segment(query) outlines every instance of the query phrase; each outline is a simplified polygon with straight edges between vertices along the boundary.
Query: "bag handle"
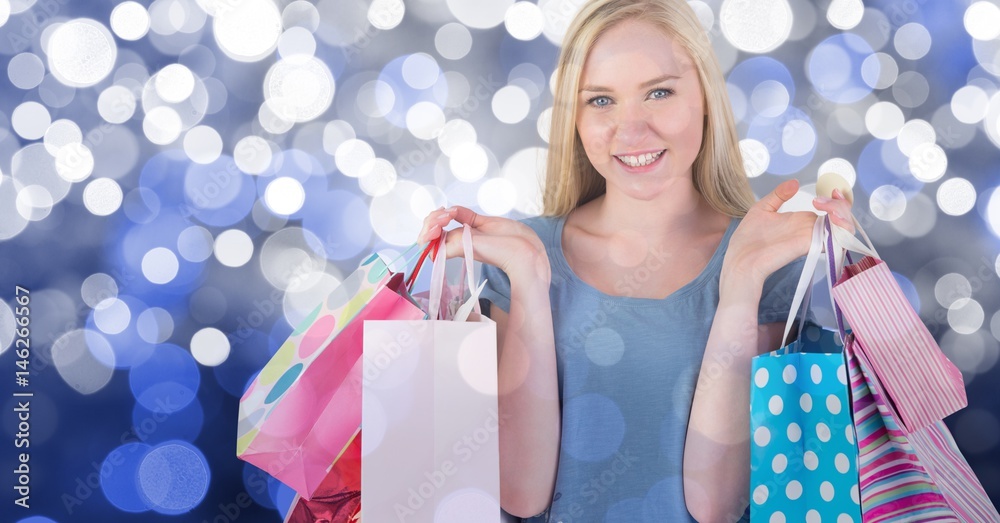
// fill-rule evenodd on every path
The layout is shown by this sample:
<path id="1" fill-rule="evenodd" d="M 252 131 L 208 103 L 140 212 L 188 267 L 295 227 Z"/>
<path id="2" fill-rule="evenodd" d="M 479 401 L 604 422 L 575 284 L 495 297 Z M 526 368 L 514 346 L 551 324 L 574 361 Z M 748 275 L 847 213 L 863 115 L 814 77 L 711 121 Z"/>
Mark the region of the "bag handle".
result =
<path id="1" fill-rule="evenodd" d="M 787 340 L 795 320 L 796 312 L 800 312 L 799 330 L 800 334 L 804 321 L 806 308 L 810 302 L 813 276 L 823 248 L 823 222 L 818 216 L 814 224 L 811 243 L 790 307 L 780 347 L 787 346 Z"/>
<path id="2" fill-rule="evenodd" d="M 421 253 L 419 258 L 413 270 L 406 281 L 405 284 L 407 291 L 412 293 L 412 288 L 426 259 L 430 253 L 432 261 L 437 255 L 440 243 L 440 238 L 435 238 L 428 243 Z"/>
<path id="3" fill-rule="evenodd" d="M 459 310 L 453 319 L 455 321 L 465 321 L 471 312 L 481 313 L 481 308 L 478 301 L 478 297 L 486 281 L 475 287 L 473 250 L 471 228 L 464 224 L 462 235 L 465 272 L 468 287 L 471 293 L 471 297 Z M 441 310 L 441 299 L 445 282 L 445 258 L 436 258 L 433 264 L 428 311 L 430 319 L 439 319 Z M 438 241 L 439 245 L 444 243 L 447 231 L 443 231 Z"/>

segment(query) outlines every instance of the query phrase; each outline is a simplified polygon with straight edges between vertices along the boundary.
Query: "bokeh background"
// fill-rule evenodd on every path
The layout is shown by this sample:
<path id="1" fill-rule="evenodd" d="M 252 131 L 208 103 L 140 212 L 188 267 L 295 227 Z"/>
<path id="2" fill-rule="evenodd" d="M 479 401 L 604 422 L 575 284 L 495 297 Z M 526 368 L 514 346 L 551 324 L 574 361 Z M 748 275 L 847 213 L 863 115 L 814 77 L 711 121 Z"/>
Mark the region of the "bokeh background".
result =
<path id="1" fill-rule="evenodd" d="M 292 497 L 291 491 L 235 457 L 237 405 L 241 392 L 306 312 L 373 250 L 395 260 L 415 241 L 422 217 L 436 206 L 461 203 L 484 213 L 520 217 L 539 213 L 538 193 L 552 99 L 551 77 L 562 33 L 581 2 L 570 0 L 296 0 L 0 0 L 0 367 L 2 520 L 28 523 L 86 521 L 279 522 Z M 820 172 L 835 171 L 854 183 L 855 212 L 945 352 L 964 371 L 970 407 L 948 419 L 958 443 L 995 501 L 1000 501 L 1000 401 L 997 389 L 1000 339 L 1000 1 L 938 0 L 708 0 L 691 2 L 711 35 L 729 83 L 751 184 L 760 196 L 788 177 L 798 177 L 806 194 Z M 11 392 L 30 392 L 30 509 L 13 505 L 16 417 Z M 15 284 L 30 289 L 30 382 L 22 388 L 15 383 Z M 822 289 L 813 304 L 820 319 L 832 320 Z"/>

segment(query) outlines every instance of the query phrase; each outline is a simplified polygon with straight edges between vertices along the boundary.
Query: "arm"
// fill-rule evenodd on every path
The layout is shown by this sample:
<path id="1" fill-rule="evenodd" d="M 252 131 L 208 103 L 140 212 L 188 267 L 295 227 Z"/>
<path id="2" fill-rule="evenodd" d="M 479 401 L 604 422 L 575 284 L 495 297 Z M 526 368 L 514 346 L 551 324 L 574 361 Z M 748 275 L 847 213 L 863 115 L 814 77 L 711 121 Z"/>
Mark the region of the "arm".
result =
<path id="1" fill-rule="evenodd" d="M 738 521 L 749 501 L 750 454 L 749 405 L 751 360 L 754 355 L 779 348 L 784 324 L 758 325 L 758 310 L 765 279 L 771 274 L 807 252 L 816 216 L 812 212 L 777 214 L 778 207 L 797 193 L 797 183 L 790 181 L 782 184 L 751 208 L 730 241 L 724 261 L 719 284 L 720 299 L 709 335 L 692 405 L 685 447 L 683 471 L 686 504 L 693 517 L 702 523 Z M 850 203 L 838 195 L 836 200 L 816 199 L 813 206 L 829 213 L 836 224 L 853 228 L 842 216 L 849 215 Z"/>
<path id="2" fill-rule="evenodd" d="M 419 242 L 441 235 L 442 228 L 452 220 L 472 226 L 476 260 L 498 267 L 509 276 L 511 284 L 511 302 L 509 314 L 493 306 L 491 317 L 497 323 L 498 343 L 498 388 L 501 504 L 506 511 L 518 517 L 530 517 L 544 511 L 550 503 L 554 492 L 560 440 L 560 416 L 553 328 L 549 295 L 550 271 L 547 254 L 537 236 L 527 225 L 507 219 L 478 216 L 469 209 L 459 207 L 446 211 L 436 211 L 426 218 Z M 449 257 L 460 255 L 462 250 L 459 230 L 447 235 L 445 251 Z"/>

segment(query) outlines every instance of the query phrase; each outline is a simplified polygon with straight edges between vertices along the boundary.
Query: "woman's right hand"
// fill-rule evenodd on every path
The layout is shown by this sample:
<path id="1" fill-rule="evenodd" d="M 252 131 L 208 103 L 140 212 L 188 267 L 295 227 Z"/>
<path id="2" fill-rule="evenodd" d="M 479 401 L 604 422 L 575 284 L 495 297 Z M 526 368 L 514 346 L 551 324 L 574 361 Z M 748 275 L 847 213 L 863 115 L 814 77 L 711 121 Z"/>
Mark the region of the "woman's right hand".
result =
<path id="1" fill-rule="evenodd" d="M 475 259 L 499 268 L 512 278 L 520 278 L 521 273 L 528 278 L 543 278 L 546 283 L 550 280 L 550 268 L 544 247 L 534 230 L 522 223 L 508 218 L 483 216 L 465 207 L 456 206 L 446 209 L 439 209 L 432 212 L 425 218 L 420 234 L 417 239 L 418 243 L 424 243 L 439 237 L 443 228 L 453 220 L 471 227 Z M 447 258 L 463 255 L 461 229 L 448 231 L 445 245 Z"/>

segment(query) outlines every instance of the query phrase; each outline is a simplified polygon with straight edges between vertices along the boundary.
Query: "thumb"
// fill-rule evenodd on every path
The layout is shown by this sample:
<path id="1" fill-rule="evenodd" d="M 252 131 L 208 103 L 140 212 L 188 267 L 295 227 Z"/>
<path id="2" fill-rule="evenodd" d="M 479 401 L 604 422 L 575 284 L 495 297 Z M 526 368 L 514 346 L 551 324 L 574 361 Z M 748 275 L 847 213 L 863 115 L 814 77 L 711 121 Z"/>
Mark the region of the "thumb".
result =
<path id="1" fill-rule="evenodd" d="M 798 192 L 799 184 L 798 179 L 792 178 L 780 184 L 770 193 L 760 200 L 759 204 L 765 210 L 772 212 L 777 212 L 780 207 Z"/>

